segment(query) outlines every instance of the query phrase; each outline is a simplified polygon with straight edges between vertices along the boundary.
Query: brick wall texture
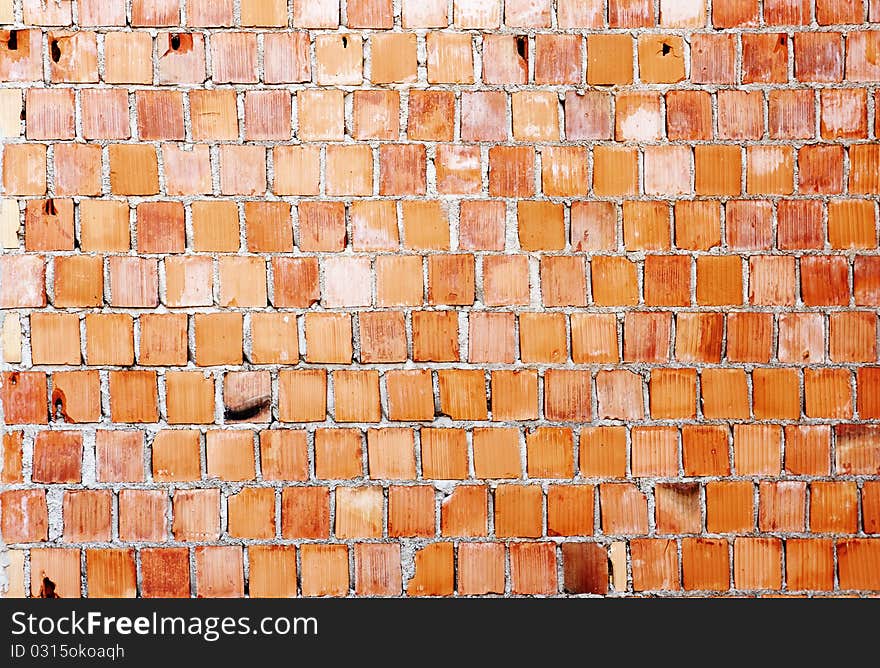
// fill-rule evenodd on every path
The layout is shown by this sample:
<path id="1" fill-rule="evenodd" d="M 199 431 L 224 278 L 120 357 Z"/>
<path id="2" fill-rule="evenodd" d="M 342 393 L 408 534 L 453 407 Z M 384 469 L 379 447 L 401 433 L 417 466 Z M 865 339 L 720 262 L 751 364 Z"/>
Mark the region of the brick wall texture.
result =
<path id="1" fill-rule="evenodd" d="M 108 597 L 586 595 L 866 595 L 880 590 L 880 367 L 878 363 L 880 140 L 880 0 L 0 0 L 0 247 L 3 589 L 8 596 Z"/>

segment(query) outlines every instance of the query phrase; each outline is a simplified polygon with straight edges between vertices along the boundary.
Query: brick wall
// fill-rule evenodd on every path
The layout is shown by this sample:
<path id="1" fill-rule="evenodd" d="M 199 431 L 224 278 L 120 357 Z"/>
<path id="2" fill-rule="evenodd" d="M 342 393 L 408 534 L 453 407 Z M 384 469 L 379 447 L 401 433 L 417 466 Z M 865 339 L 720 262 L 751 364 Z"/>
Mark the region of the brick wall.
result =
<path id="1" fill-rule="evenodd" d="M 880 191 L 880 1 L 853 0 L 342 0 L 0 0 L 0 132 L 3 136 L 0 259 L 3 588 L 9 596 L 548 595 L 864 594 L 880 589 L 880 375 L 876 332 L 880 285 L 877 202 Z"/>

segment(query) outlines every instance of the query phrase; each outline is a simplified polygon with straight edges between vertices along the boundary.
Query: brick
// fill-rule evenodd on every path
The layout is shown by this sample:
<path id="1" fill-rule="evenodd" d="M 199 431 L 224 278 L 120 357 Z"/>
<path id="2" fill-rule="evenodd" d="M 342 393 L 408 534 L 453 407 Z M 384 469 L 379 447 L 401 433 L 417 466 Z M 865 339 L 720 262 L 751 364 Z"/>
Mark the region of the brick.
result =
<path id="1" fill-rule="evenodd" d="M 431 32 L 426 36 L 427 56 L 427 72 L 428 82 L 434 84 L 440 83 L 469 84 L 474 83 L 474 73 L 473 50 L 471 36 L 466 33 Z M 403 56 L 408 59 L 411 55 L 407 53 Z"/>
<path id="2" fill-rule="evenodd" d="M 118 32 L 110 33 L 105 36 L 105 64 L 104 81 L 108 83 L 143 84 L 151 84 L 153 80 L 152 62 L 152 40 L 149 33 L 140 31 L 133 32 Z"/>
<path id="3" fill-rule="evenodd" d="M 567 139 L 572 140 L 603 139 L 610 139 L 612 130 L 611 95 L 598 91 L 579 91 L 566 93 L 564 105 L 565 134 Z"/>
<path id="4" fill-rule="evenodd" d="M 391 596 L 400 595 L 402 588 L 400 549 L 399 544 L 375 544 L 361 543 L 355 545 L 355 592 L 361 596 Z"/>
<path id="5" fill-rule="evenodd" d="M 634 475 L 639 477 L 654 476 L 670 477 L 676 473 L 678 456 L 677 432 L 667 427 L 640 427 L 632 429 L 631 436 L 631 468 Z"/>
<path id="6" fill-rule="evenodd" d="M 382 532 L 382 511 L 383 497 L 381 488 L 372 486 L 370 487 L 351 488 L 337 487 L 336 492 L 336 502 L 335 535 L 340 538 L 371 538 L 380 537 Z"/>
<path id="7" fill-rule="evenodd" d="M 534 195 L 534 168 L 535 154 L 533 149 L 525 147 L 508 147 L 496 146 L 489 149 L 489 195 L 497 197 L 528 197 Z"/>
<path id="8" fill-rule="evenodd" d="M 315 432 L 315 476 L 320 479 L 332 480 L 358 478 L 363 474 L 361 435 L 356 429 L 342 429 L 335 431 L 321 429 Z"/>
<path id="9" fill-rule="evenodd" d="M 367 436 L 368 471 L 371 478 L 390 479 L 415 479 L 414 437 L 412 429 L 404 428 L 369 429 Z"/>
<path id="10" fill-rule="evenodd" d="M 642 534 L 647 533 L 648 523 L 646 497 L 632 483 L 601 483 L 599 490 L 602 532 L 607 535 Z"/>
<path id="11" fill-rule="evenodd" d="M 407 341 L 404 314 L 399 312 L 388 312 L 370 313 L 364 312 L 359 315 L 361 350 L 361 362 L 404 362 L 407 357 Z"/>
<path id="12" fill-rule="evenodd" d="M 80 561 L 81 554 L 79 549 L 65 548 L 39 548 L 31 550 L 30 596 L 41 598 L 79 598 L 81 594 Z"/>
<path id="13" fill-rule="evenodd" d="M 446 536 L 464 536 L 469 537 L 486 536 L 488 531 L 488 512 L 487 508 L 488 500 L 487 490 L 486 486 L 470 485 L 460 485 L 455 487 L 454 491 L 441 502 L 441 535 Z"/>
<path id="14" fill-rule="evenodd" d="M 166 430 L 158 432 L 152 442 L 152 462 L 153 476 L 155 480 L 161 482 L 183 480 L 195 480 L 200 478 L 200 437 L 198 432 L 187 430 Z"/>
<path id="15" fill-rule="evenodd" d="M 666 134 L 670 140 L 682 139 L 701 140 L 710 140 L 713 134 L 712 119 L 711 98 L 708 93 L 700 91 L 669 91 L 666 95 Z"/>
<path id="16" fill-rule="evenodd" d="M 460 593 L 475 595 L 494 593 L 503 593 L 505 587 L 504 558 L 504 545 L 497 543 L 461 543 L 458 548 L 458 588 Z"/>
<path id="17" fill-rule="evenodd" d="M 830 83 L 842 80 L 844 67 L 843 50 L 840 33 L 828 32 L 815 33 L 800 33 L 794 38 L 795 76 L 801 82 L 821 82 Z"/>
<path id="18" fill-rule="evenodd" d="M 187 548 L 145 548 L 140 551 L 141 565 L 141 595 L 148 598 L 187 598 L 190 594 L 190 583 L 189 554 Z"/>
<path id="19" fill-rule="evenodd" d="M 880 542 L 875 539 L 867 538 L 854 538 L 841 541 L 837 544 L 839 579 L 841 589 L 858 589 L 872 591 L 880 590 L 880 582 L 877 578 L 875 569 Z"/>
<path id="20" fill-rule="evenodd" d="M 519 431 L 514 428 L 476 428 L 473 433 L 473 447 L 474 469 L 479 478 L 516 478 L 522 476 L 522 466 L 520 460 L 520 454 Z"/>
<path id="21" fill-rule="evenodd" d="M 6 490 L 0 494 L 0 507 L 3 511 L 2 524 L 4 540 L 10 543 L 46 541 L 48 537 L 48 514 L 45 491 L 34 489 L 30 490 Z"/>
<path id="22" fill-rule="evenodd" d="M 174 491 L 173 502 L 173 518 L 172 531 L 176 540 L 215 540 L 219 537 L 220 529 L 220 495 L 217 489 L 182 489 Z"/>
<path id="23" fill-rule="evenodd" d="M 624 55 L 633 51 L 632 38 L 628 35 L 618 35 L 590 35 L 587 39 L 587 82 L 592 85 L 604 85 L 629 84 L 633 82 L 633 71 L 632 60 Z"/>
<path id="24" fill-rule="evenodd" d="M 755 424 L 751 425 L 737 425 L 734 429 L 734 440 L 735 466 L 738 473 L 745 475 L 778 474 L 781 469 L 780 453 L 781 447 L 781 431 L 777 425 L 766 425 Z"/>
<path id="25" fill-rule="evenodd" d="M 348 593 L 349 587 L 348 547 L 346 545 L 332 544 L 328 545 L 306 544 L 301 547 L 301 564 L 302 592 L 303 596 L 342 596 Z"/>
<path id="26" fill-rule="evenodd" d="M 626 473 L 627 451 L 626 434 L 625 427 L 586 427 L 581 430 L 579 456 L 579 465 L 582 475 L 589 477 L 601 477 L 624 478 Z"/>
<path id="27" fill-rule="evenodd" d="M 249 593 L 252 598 L 286 598 L 295 597 L 297 593 L 297 579 L 296 550 L 294 546 L 269 546 L 256 545 L 248 547 L 248 556 L 250 569 L 249 586 Z"/>
<path id="28" fill-rule="evenodd" d="M 611 371 L 600 371 L 596 377 L 596 384 L 600 419 L 611 419 L 634 420 L 641 419 L 644 415 L 644 406 L 642 394 L 642 377 L 630 370 L 620 369 Z"/>
<path id="29" fill-rule="evenodd" d="M 51 31 L 48 36 L 48 41 L 51 56 L 50 71 L 52 81 L 78 83 L 98 82 L 98 73 L 97 41 L 95 33 L 87 31 L 72 32 L 62 31 Z"/>
<path id="30" fill-rule="evenodd" d="M 168 504 L 168 496 L 163 490 L 133 490 L 127 489 L 119 491 L 119 535 L 120 539 L 127 542 L 154 541 L 162 542 L 168 538 L 168 528 L 166 524 L 166 508 Z"/>
<path id="31" fill-rule="evenodd" d="M 847 482 L 816 482 L 810 484 L 810 530 L 817 533 L 856 533 L 858 526 L 858 491 L 855 483 Z"/>
<path id="32" fill-rule="evenodd" d="M 691 81 L 695 84 L 736 84 L 736 36 L 731 34 L 696 33 L 692 36 L 691 47 Z"/>
<path id="33" fill-rule="evenodd" d="M 552 543 L 536 542 L 538 543 L 513 543 L 509 546 L 511 569 L 511 584 L 513 592 L 519 594 L 530 594 L 549 595 L 556 594 L 558 590 L 555 547 Z"/>
<path id="34" fill-rule="evenodd" d="M 195 549 L 196 578 L 195 587 L 196 596 L 202 598 L 239 598 L 244 596 L 243 554 L 241 546 L 200 546 Z"/>
<path id="35" fill-rule="evenodd" d="M 562 546 L 564 586 L 566 592 L 578 594 L 586 593 L 603 595 L 607 594 L 609 578 L 607 553 L 605 549 L 597 544 L 587 543 L 569 543 Z"/>
<path id="36" fill-rule="evenodd" d="M 633 587 L 635 591 L 668 590 L 676 590 L 680 589 L 678 556 L 674 541 L 662 539 L 635 539 L 630 542 L 633 573 Z"/>
<path id="37" fill-rule="evenodd" d="M 676 83 L 685 79 L 684 43 L 682 39 L 674 36 L 652 35 L 650 36 L 639 36 L 637 43 L 637 52 L 640 80 L 647 83 Z"/>
<path id="38" fill-rule="evenodd" d="M 771 138 L 806 139 L 814 137 L 816 133 L 816 129 L 813 92 L 808 90 L 785 91 L 772 91 L 769 100 L 769 133 Z"/>
<path id="39" fill-rule="evenodd" d="M 286 538 L 301 538 L 312 539 L 327 538 L 330 533 L 330 501 L 328 488 L 323 487 L 310 486 L 306 487 L 287 487 L 282 491 L 281 510 L 281 527 L 282 535 Z"/>
<path id="40" fill-rule="evenodd" d="M 372 58 L 372 68 L 371 79 L 374 84 L 402 83 L 413 82 L 416 78 L 417 61 L 416 48 L 415 34 L 388 34 L 376 33 L 370 37 L 370 46 Z"/>
<path id="41" fill-rule="evenodd" d="M 685 590 L 726 591 L 730 586 L 730 567 L 728 553 L 728 541 L 723 539 L 685 538 L 682 542 L 682 558 L 683 586 Z"/>
<path id="42" fill-rule="evenodd" d="M 777 589 L 781 587 L 782 578 L 781 567 L 782 546 L 781 540 L 774 538 L 753 538 L 737 537 L 734 542 L 734 584 L 737 589 Z"/>
<path id="43" fill-rule="evenodd" d="M 208 476 L 230 481 L 253 480 L 255 473 L 253 438 L 253 432 L 247 431 L 235 431 L 225 432 L 215 430 L 206 432 L 206 455 Z"/>
<path id="44" fill-rule="evenodd" d="M 206 78 L 206 51 L 204 38 L 201 34 L 178 33 L 161 33 L 157 39 L 159 59 L 159 83 L 191 83 L 195 84 L 204 82 Z"/>
<path id="45" fill-rule="evenodd" d="M 435 532 L 434 491 L 432 487 L 423 485 L 416 486 L 390 486 L 388 493 L 388 528 L 389 536 L 402 537 L 433 536 Z"/>
<path id="46" fill-rule="evenodd" d="M 407 587 L 408 594 L 419 596 L 451 596 L 454 589 L 454 549 L 452 543 L 437 543 L 424 547 L 416 553 L 414 560 L 414 575 Z"/>
<path id="47" fill-rule="evenodd" d="M 548 535 L 591 535 L 593 531 L 593 508 L 594 488 L 589 485 L 553 485 L 548 489 L 547 504 L 548 519 L 547 529 Z"/>
<path id="48" fill-rule="evenodd" d="M 805 475 L 813 474 L 818 475 L 827 475 L 830 471 L 830 449 L 831 431 L 827 426 L 785 426 L 785 470 L 791 473 Z"/>
<path id="49" fill-rule="evenodd" d="M 467 478 L 468 464 L 467 444 L 465 434 L 462 430 L 432 429 L 422 429 L 421 436 L 422 469 L 425 477 L 447 480 Z"/>
<path id="50" fill-rule="evenodd" d="M 686 475 L 729 475 L 730 471 L 729 446 L 729 431 L 725 426 L 707 425 L 694 426 L 688 425 L 682 429 L 681 440 L 683 469 Z"/>

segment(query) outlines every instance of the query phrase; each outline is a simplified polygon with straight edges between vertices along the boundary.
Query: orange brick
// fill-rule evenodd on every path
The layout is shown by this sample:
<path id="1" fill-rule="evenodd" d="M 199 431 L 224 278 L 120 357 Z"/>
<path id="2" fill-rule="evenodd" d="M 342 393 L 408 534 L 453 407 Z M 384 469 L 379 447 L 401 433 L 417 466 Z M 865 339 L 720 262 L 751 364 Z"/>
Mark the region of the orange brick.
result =
<path id="1" fill-rule="evenodd" d="M 554 543 L 542 543 L 511 543 L 510 548 L 511 578 L 512 591 L 517 594 L 532 594 L 551 595 L 556 594 L 558 589 L 555 547 Z"/>
<path id="2" fill-rule="evenodd" d="M 644 405 L 641 376 L 629 370 L 620 369 L 614 370 L 600 371 L 596 377 L 596 381 L 599 415 L 600 419 L 638 420 L 644 418 Z"/>
<path id="3" fill-rule="evenodd" d="M 543 496 L 540 485 L 524 485 L 502 484 L 495 489 L 495 532 L 498 537 L 538 537 L 542 535 L 542 512 Z"/>
<path id="4" fill-rule="evenodd" d="M 729 546 L 728 541 L 723 539 L 686 538 L 682 540 L 682 556 L 683 588 L 687 590 L 727 591 L 730 587 L 730 565 L 728 552 Z"/>
<path id="5" fill-rule="evenodd" d="M 549 536 L 591 535 L 593 531 L 594 489 L 592 485 L 553 485 L 548 488 L 547 501 L 547 532 Z"/>
<path id="6" fill-rule="evenodd" d="M 415 446 L 413 429 L 404 428 L 368 429 L 367 436 L 368 466 L 369 477 L 376 479 L 414 479 L 416 475 L 416 467 L 414 451 Z"/>
<path id="7" fill-rule="evenodd" d="M 281 528 L 282 534 L 285 538 L 326 539 L 330 534 L 330 501 L 329 490 L 325 487 L 309 486 L 305 487 L 287 487 L 282 490 L 281 511 Z"/>
<path id="8" fill-rule="evenodd" d="M 446 536 L 486 536 L 488 531 L 488 495 L 486 486 L 474 485 L 457 485 L 452 493 L 444 498 L 441 504 L 441 535 Z"/>
<path id="9" fill-rule="evenodd" d="M 351 479 L 363 476 L 362 451 L 362 436 L 359 430 L 351 429 L 340 429 L 336 430 L 320 429 L 315 432 L 314 448 L 315 476 L 319 479 Z"/>
<path id="10" fill-rule="evenodd" d="M 517 478 L 522 476 L 522 465 L 520 459 L 520 431 L 513 428 L 475 428 L 473 434 L 473 453 L 475 474 L 479 478 Z"/>
<path id="11" fill-rule="evenodd" d="M 112 549 L 87 549 L 86 554 L 86 565 L 85 569 L 88 594 L 90 598 L 135 598 L 137 590 L 135 557 L 134 550 Z"/>
<path id="12" fill-rule="evenodd" d="M 421 431 L 421 448 L 422 470 L 425 477 L 444 480 L 463 479 L 468 478 L 468 451 L 465 432 L 460 429 L 448 429 L 426 428 Z"/>
<path id="13" fill-rule="evenodd" d="M 833 544 L 831 540 L 819 539 L 788 539 L 785 546 L 786 566 L 786 582 L 790 590 L 831 590 L 834 584 Z"/>
<path id="14" fill-rule="evenodd" d="M 579 465 L 581 474 L 586 477 L 601 477 L 622 478 L 626 476 L 627 454 L 626 431 L 624 427 L 585 427 L 580 432 Z"/>
<path id="15" fill-rule="evenodd" d="M 376 538 L 382 536 L 383 496 L 381 487 L 370 486 L 354 488 L 340 487 L 336 488 L 336 502 L 335 533 L 338 538 Z"/>
<path id="16" fill-rule="evenodd" d="M 195 549 L 196 596 L 203 598 L 239 598 L 244 596 L 244 579 L 242 546 L 200 546 Z"/>
<path id="17" fill-rule="evenodd" d="M 734 586 L 738 589 L 781 589 L 782 577 L 782 543 L 780 539 L 774 538 L 755 538 L 737 537 L 734 542 L 733 568 L 734 572 Z"/>
<path id="18" fill-rule="evenodd" d="M 647 500 L 644 494 L 632 483 L 602 483 L 599 489 L 602 532 L 607 535 L 644 534 L 648 532 Z"/>
<path id="19" fill-rule="evenodd" d="M 688 476 L 713 475 L 729 475 L 730 471 L 729 448 L 729 429 L 722 425 L 685 425 L 682 429 L 682 458 L 684 474 Z"/>
<path id="20" fill-rule="evenodd" d="M 754 424 L 750 425 L 734 425 L 734 441 L 735 467 L 738 475 L 778 475 L 781 470 L 781 428 L 777 425 L 767 425 Z"/>
<path id="21" fill-rule="evenodd" d="M 355 591 L 360 596 L 382 596 L 387 597 L 400 595 L 402 588 L 402 581 L 400 551 L 400 545 L 396 543 L 392 544 L 377 544 L 359 543 L 354 546 L 355 580 Z"/>
<path id="22" fill-rule="evenodd" d="M 338 544 L 304 544 L 301 548 L 301 568 L 302 590 L 303 596 L 342 596 L 348 594 L 350 585 L 349 576 L 349 569 L 348 546 Z"/>
<path id="23" fill-rule="evenodd" d="M 499 543 L 460 543 L 458 550 L 458 585 L 459 593 L 466 595 L 476 595 L 494 593 L 503 593 L 505 587 L 504 558 L 504 546 Z"/>
<path id="24" fill-rule="evenodd" d="M 407 587 L 408 594 L 419 596 L 452 596 L 454 588 L 454 548 L 452 543 L 445 542 L 431 544 L 417 551 L 414 558 L 414 574 Z"/>
<path id="25" fill-rule="evenodd" d="M 390 486 L 388 493 L 388 528 L 389 536 L 400 537 L 431 536 L 435 535 L 435 496 L 433 487 L 425 485 L 416 486 Z"/>
<path id="26" fill-rule="evenodd" d="M 663 590 L 664 591 L 680 589 L 678 556 L 674 541 L 661 539 L 635 539 L 630 542 L 632 565 L 633 587 L 635 591 Z"/>

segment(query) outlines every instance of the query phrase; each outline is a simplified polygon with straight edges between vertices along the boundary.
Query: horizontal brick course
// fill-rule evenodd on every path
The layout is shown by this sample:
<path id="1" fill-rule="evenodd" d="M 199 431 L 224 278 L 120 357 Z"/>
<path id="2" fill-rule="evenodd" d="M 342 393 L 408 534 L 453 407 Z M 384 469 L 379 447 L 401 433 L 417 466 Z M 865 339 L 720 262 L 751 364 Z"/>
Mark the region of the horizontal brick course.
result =
<path id="1" fill-rule="evenodd" d="M 0 1 L 0 407 L 3 424 L 0 514 L 6 556 L 0 594 L 50 597 L 817 595 L 863 595 L 880 590 L 880 363 L 878 359 L 880 138 L 880 11 L 876 2 L 784 0 L 314 0 Z"/>

